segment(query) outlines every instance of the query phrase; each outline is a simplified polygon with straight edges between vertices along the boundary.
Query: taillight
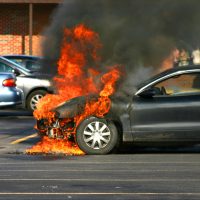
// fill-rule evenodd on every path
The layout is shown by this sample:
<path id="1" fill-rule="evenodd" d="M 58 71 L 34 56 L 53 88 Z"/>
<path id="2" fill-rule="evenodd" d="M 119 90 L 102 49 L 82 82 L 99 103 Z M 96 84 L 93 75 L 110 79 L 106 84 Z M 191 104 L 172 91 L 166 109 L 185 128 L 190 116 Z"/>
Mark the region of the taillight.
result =
<path id="1" fill-rule="evenodd" d="M 3 81 L 2 85 L 5 87 L 15 87 L 16 86 L 15 79 L 11 78 L 12 79 L 7 79 Z"/>

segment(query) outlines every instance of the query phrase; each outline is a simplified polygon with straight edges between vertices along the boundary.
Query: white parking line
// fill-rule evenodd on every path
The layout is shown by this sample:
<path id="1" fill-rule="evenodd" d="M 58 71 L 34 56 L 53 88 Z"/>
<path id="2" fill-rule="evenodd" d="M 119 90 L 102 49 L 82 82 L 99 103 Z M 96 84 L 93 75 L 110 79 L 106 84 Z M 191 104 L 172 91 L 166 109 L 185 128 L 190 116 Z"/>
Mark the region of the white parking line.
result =
<path id="1" fill-rule="evenodd" d="M 70 178 L 58 179 L 43 179 L 39 178 L 33 179 L 26 178 L 22 179 L 17 178 L 13 179 L 14 178 L 8 179 L 10 178 L 4 179 L 6 178 L 0 178 L 0 181 L 80 181 L 97 182 L 177 182 L 179 181 L 184 182 L 182 181 L 189 182 L 199 182 L 200 180 L 200 179 L 74 179 Z"/>
<path id="2" fill-rule="evenodd" d="M 134 192 L 136 193 L 132 192 L 128 193 L 126 192 L 122 193 L 124 192 L 109 193 L 108 191 L 108 193 L 104 192 L 100 193 L 102 192 L 94 193 L 77 193 L 63 192 L 57 193 L 59 192 L 54 193 L 56 192 L 46 193 L 39 193 L 35 192 L 37 193 L 31 192 L 4 192 L 6 193 L 0 192 L 0 195 L 156 195 L 160 196 L 167 195 L 182 195 L 195 196 L 199 196 L 200 194 L 200 193 L 146 193 L 142 192 L 144 193 Z"/>
<path id="3" fill-rule="evenodd" d="M 84 162 L 78 161 L 65 160 L 62 162 L 52 162 L 54 161 L 45 162 L 45 161 L 40 163 L 38 162 L 28 162 L 12 163 L 1 163 L 0 161 L 0 165 L 43 165 L 52 164 L 59 165 L 63 164 L 64 165 L 67 161 L 67 165 L 72 164 L 79 164 L 77 165 L 84 164 L 103 164 L 101 165 L 106 164 L 123 164 L 121 165 L 128 164 L 156 164 L 154 165 L 161 164 L 182 164 L 180 165 L 185 164 L 200 164 L 200 162 L 197 161 L 193 162 L 133 162 L 135 161 L 131 162 L 121 162 L 123 161 L 117 162 L 111 162 L 107 161 L 97 162 L 93 161 L 95 162 L 86 162 L 82 161 Z"/>
<path id="4" fill-rule="evenodd" d="M 74 169 L 61 170 L 41 169 L 32 169 L 34 170 L 30 169 L 31 170 L 19 169 L 21 170 L 16 169 L 2 170 L 0 168 L 0 172 L 191 172 L 191 171 L 187 169 L 188 170 L 178 170 L 180 169 L 174 170 L 173 169 L 167 170 L 158 170 L 154 169 L 150 170 L 142 170 L 138 169 L 128 170 L 125 169 L 125 170 L 106 169 L 102 169 L 101 171 L 101 169 L 97 170 L 91 169 L 86 170 L 84 169 L 76 169 L 78 170 Z M 199 169 L 193 169 L 192 172 L 197 171 L 199 172 Z"/>

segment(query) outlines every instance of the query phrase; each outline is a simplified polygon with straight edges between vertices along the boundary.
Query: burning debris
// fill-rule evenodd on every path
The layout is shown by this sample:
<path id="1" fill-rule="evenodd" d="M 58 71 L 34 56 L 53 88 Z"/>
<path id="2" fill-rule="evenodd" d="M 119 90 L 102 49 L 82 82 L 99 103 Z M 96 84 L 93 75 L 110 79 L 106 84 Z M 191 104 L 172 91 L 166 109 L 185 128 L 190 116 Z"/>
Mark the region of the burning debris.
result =
<path id="1" fill-rule="evenodd" d="M 108 72 L 103 74 L 102 72 L 88 67 L 91 63 L 98 65 L 100 58 L 98 55 L 98 50 L 100 49 L 101 45 L 98 34 L 93 31 L 82 24 L 81 24 L 73 28 L 64 30 L 64 38 L 61 52 L 61 56 L 58 62 L 58 75 L 54 78 L 57 94 L 47 94 L 39 103 L 36 110 L 34 112 L 34 116 L 38 121 L 36 129 L 37 128 L 42 136 L 49 136 L 42 139 L 43 140 L 27 151 L 27 153 L 33 153 L 40 152 L 44 153 L 53 152 L 62 152 L 68 154 L 82 154 L 82 152 L 75 143 L 75 137 L 76 129 L 80 122 L 81 121 L 89 116 L 103 117 L 109 111 L 111 103 L 109 96 L 113 94 L 115 90 L 114 88 L 117 80 L 120 78 L 120 72 L 118 66 L 109 67 Z M 90 95 L 95 95 L 92 99 Z M 54 138 L 51 140 L 47 137 Z M 61 141 L 57 139 L 64 139 Z"/>
<path id="2" fill-rule="evenodd" d="M 40 142 L 39 142 L 30 149 L 29 148 L 26 152 L 29 154 L 39 154 L 44 153 L 44 154 L 48 153 L 53 154 L 58 154 L 75 155 L 84 155 L 84 151 L 83 153 L 76 144 L 68 140 L 56 140 L 52 139 L 47 136 L 44 136 Z"/>

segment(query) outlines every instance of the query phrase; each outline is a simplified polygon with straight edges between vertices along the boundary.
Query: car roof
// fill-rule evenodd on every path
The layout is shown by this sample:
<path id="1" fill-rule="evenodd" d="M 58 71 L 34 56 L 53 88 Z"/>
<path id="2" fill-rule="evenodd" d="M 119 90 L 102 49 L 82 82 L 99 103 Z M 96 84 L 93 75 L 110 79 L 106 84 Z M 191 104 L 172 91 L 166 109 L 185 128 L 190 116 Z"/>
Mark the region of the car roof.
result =
<path id="1" fill-rule="evenodd" d="M 23 55 L 13 54 L 15 55 L 2 55 L 3 57 L 10 58 L 20 58 L 24 59 L 22 58 L 27 59 L 42 59 L 42 57 L 38 56 L 29 55 L 25 55 L 21 54 Z"/>

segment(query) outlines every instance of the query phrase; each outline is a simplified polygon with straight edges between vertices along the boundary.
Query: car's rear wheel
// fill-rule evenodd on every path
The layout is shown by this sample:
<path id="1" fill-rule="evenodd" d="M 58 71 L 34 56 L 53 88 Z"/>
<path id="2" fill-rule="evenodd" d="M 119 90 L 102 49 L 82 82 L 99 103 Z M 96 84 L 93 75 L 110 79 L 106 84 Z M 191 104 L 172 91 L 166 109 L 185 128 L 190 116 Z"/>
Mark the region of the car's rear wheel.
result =
<path id="1" fill-rule="evenodd" d="M 76 139 L 77 143 L 81 150 L 82 150 L 87 154 L 107 154 L 111 152 L 118 146 L 119 142 L 119 137 L 117 129 L 113 123 L 109 122 L 104 119 L 96 118 L 97 117 L 92 117 L 83 121 L 79 126 L 77 130 Z"/>
<path id="2" fill-rule="evenodd" d="M 37 104 L 41 98 L 45 96 L 47 93 L 47 91 L 43 90 L 37 90 L 33 92 L 28 96 L 26 103 L 28 110 L 33 111 L 36 109 Z"/>

